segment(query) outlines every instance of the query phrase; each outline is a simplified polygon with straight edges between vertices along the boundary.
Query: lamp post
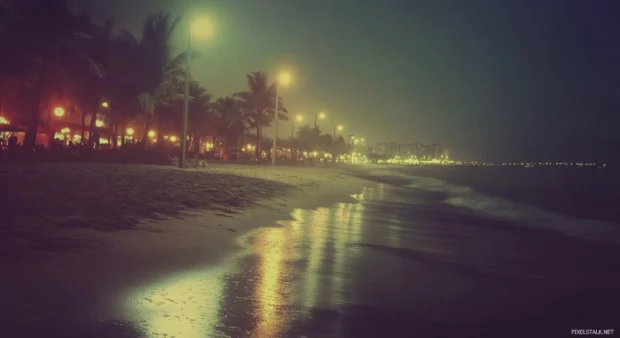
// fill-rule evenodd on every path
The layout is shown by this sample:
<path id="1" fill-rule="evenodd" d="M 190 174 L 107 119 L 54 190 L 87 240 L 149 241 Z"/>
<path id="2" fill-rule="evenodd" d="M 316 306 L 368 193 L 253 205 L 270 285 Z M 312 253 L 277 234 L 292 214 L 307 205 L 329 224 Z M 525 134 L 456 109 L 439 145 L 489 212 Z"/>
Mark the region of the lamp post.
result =
<path id="1" fill-rule="evenodd" d="M 186 67 L 184 89 L 183 111 L 182 118 L 182 130 L 180 138 L 181 138 L 181 154 L 178 167 L 182 168 L 186 165 L 187 145 L 187 134 L 188 112 L 189 92 L 190 70 L 191 72 L 190 66 L 191 60 L 190 56 L 192 37 L 195 29 L 199 31 L 209 31 L 209 22 L 204 18 L 199 18 L 192 23 L 188 31 L 188 37 L 186 55 Z"/>
<path id="2" fill-rule="evenodd" d="M 279 93 L 278 95 L 280 84 L 286 85 L 291 82 L 291 77 L 289 73 L 282 73 L 276 81 L 275 86 L 276 91 L 275 96 L 275 109 L 274 113 L 275 135 L 273 140 L 272 153 L 272 165 L 275 165 L 277 154 L 277 143 L 278 127 L 279 113 L 278 115 Z"/>
<path id="3" fill-rule="evenodd" d="M 294 137 L 294 130 L 295 120 L 292 120 L 291 139 L 292 144 L 291 153 L 291 160 L 296 160 L 296 141 Z M 303 116 L 301 115 L 297 115 L 296 118 L 297 121 L 301 123 L 303 120 Z"/>
<path id="4" fill-rule="evenodd" d="M 292 120 L 291 138 L 292 139 L 294 139 L 294 132 L 295 120 Z M 299 115 L 297 115 L 296 118 L 297 122 L 301 123 L 303 120 L 303 116 Z"/>
<path id="5" fill-rule="evenodd" d="M 319 118 L 323 120 L 324 118 L 325 120 L 326 114 L 323 112 L 317 112 L 315 115 L 315 122 L 314 126 L 316 130 L 318 127 L 318 120 Z"/>
<path id="6" fill-rule="evenodd" d="M 354 141 L 355 135 L 353 134 L 349 134 L 351 135 L 348 135 L 347 143 L 348 147 L 347 145 L 348 150 L 346 151 L 351 152 L 351 142 L 352 138 Z M 352 156 L 351 158 L 351 163 L 352 161 Z"/>
<path id="7" fill-rule="evenodd" d="M 318 128 L 318 119 L 320 118 L 321 120 L 325 119 L 326 115 L 324 112 L 317 112 L 315 115 L 315 120 L 314 129 L 316 134 L 315 146 L 315 150 L 318 146 L 318 143 L 320 134 Z"/>
<path id="8" fill-rule="evenodd" d="M 341 131 L 342 131 L 344 127 L 341 125 L 336 126 L 338 127 L 334 127 L 333 139 L 335 143 L 336 137 L 336 130 Z"/>

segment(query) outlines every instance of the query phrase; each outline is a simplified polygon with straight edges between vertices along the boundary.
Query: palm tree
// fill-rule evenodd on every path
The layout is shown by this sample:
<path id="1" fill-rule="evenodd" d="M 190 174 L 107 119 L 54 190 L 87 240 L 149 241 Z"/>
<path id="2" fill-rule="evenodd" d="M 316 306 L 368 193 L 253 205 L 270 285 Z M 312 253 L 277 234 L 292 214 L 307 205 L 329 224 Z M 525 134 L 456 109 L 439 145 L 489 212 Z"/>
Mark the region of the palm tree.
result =
<path id="1" fill-rule="evenodd" d="M 132 75 L 140 92 L 138 97 L 142 111 L 146 118 L 143 141 L 146 141 L 148 131 L 156 108 L 166 106 L 170 100 L 178 97 L 178 85 L 184 70 L 184 62 L 186 58 L 186 53 L 182 53 L 173 58 L 172 53 L 172 36 L 181 18 L 171 18 L 169 13 L 160 12 L 146 18 L 142 28 L 142 35 L 140 41 L 127 31 L 123 31 L 121 37 L 128 46 L 132 53 L 131 59 L 134 66 Z"/>
<path id="2" fill-rule="evenodd" d="M 113 28 L 115 22 L 111 19 L 107 19 L 102 27 L 95 27 L 91 33 L 92 39 L 89 44 L 89 54 L 98 67 L 94 69 L 94 80 L 92 77 L 87 85 L 83 86 L 84 90 L 81 94 L 83 105 L 82 110 L 86 109 L 91 112 L 90 120 L 89 143 L 91 146 L 95 141 L 93 135 L 97 129 L 96 124 L 97 116 L 102 103 L 119 84 L 118 77 L 120 73 L 118 67 L 120 58 L 122 58 L 122 44 L 114 33 Z"/>
<path id="3" fill-rule="evenodd" d="M 252 125 L 252 120 L 244 114 L 241 108 L 241 103 L 232 97 L 225 97 L 217 100 L 213 108 L 214 114 L 218 119 L 217 123 L 219 134 L 224 140 L 224 145 L 225 153 L 228 154 L 228 149 L 232 143 L 237 147 L 241 141 L 244 134 L 250 125 Z"/>
<path id="4" fill-rule="evenodd" d="M 214 133 L 215 127 L 212 114 L 210 109 L 211 105 L 211 95 L 209 95 L 205 87 L 201 86 L 195 81 L 191 81 L 189 88 L 189 97 L 190 99 L 188 109 L 188 132 L 191 139 L 189 145 L 191 151 L 197 150 L 199 146 L 201 138 Z M 183 102 L 179 99 L 179 108 Z"/>
<path id="5" fill-rule="evenodd" d="M 315 143 L 316 128 L 305 125 L 300 127 L 299 128 L 297 134 L 299 141 L 299 148 L 302 150 L 312 150 L 313 146 Z"/>
<path id="6" fill-rule="evenodd" d="M 20 63 L 29 65 L 25 67 L 20 75 L 31 80 L 33 98 L 31 102 L 30 114 L 28 118 L 28 128 L 24 144 L 24 148 L 32 148 L 35 144 L 38 126 L 41 101 L 49 70 L 60 67 L 69 55 L 86 55 L 81 53 L 79 41 L 85 39 L 78 34 L 91 31 L 92 24 L 86 16 L 73 14 L 68 8 L 65 0 L 5 0 L 0 5 L 0 31 L 5 47 L 4 52 L 11 55 L 6 57 L 13 61 L 21 59 Z"/>
<path id="7" fill-rule="evenodd" d="M 256 157 L 260 159 L 260 155 L 262 151 L 261 141 L 262 135 L 262 128 L 270 125 L 274 115 L 276 90 L 276 82 L 268 84 L 268 78 L 266 73 L 262 72 L 254 72 L 246 75 L 247 82 L 249 90 L 245 92 L 234 93 L 234 97 L 238 99 L 241 103 L 241 108 L 245 116 L 252 120 L 252 125 L 256 130 L 257 145 L 256 148 Z M 282 119 L 287 120 L 286 110 L 281 103 L 281 98 L 278 98 L 279 108 L 278 116 Z"/>

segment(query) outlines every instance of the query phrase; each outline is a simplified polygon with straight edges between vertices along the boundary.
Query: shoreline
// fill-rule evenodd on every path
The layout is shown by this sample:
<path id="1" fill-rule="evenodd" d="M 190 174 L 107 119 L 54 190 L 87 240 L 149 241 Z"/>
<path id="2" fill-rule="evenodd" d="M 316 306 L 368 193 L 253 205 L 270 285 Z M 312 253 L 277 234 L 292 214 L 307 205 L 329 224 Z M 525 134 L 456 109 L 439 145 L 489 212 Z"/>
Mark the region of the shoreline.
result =
<path id="1" fill-rule="evenodd" d="M 147 220 L 131 230 L 103 232 L 81 229 L 71 229 L 73 241 L 88 243 L 88 247 L 71 252 L 50 253 L 43 255 L 26 256 L 16 260 L 2 259 L 6 266 L 0 284 L 6 306 L 0 324 L 3 328 L 17 330 L 15 337 L 26 334 L 26 328 L 47 332 L 52 329 L 61 332 L 69 327 L 87 331 L 102 329 L 89 327 L 95 323 L 129 319 L 146 297 L 140 297 L 140 291 L 156 285 L 185 272 L 215 268 L 232 256 L 240 254 L 244 249 L 239 240 L 262 227 L 280 226 L 276 222 L 290 220 L 292 211 L 296 208 L 312 209 L 338 202 L 349 202 L 354 200 L 348 195 L 359 192 L 368 182 L 343 174 L 341 170 L 309 168 L 303 172 L 282 173 L 278 175 L 280 182 L 299 181 L 298 185 L 277 196 L 257 200 L 255 204 L 243 210 L 238 210 L 231 214 L 216 213 L 211 210 L 193 210 L 185 212 L 182 219 Z M 239 168 L 223 166 L 209 169 L 216 172 L 248 175 L 257 178 L 274 175 L 271 169 L 255 170 L 248 172 Z M 33 329 L 31 317 L 36 317 L 39 323 Z M 308 177 L 319 173 L 320 179 L 313 180 Z M 64 334 L 78 334 L 80 332 L 67 332 Z M 56 312 L 60 308 L 64 308 L 62 313 Z M 120 314 L 126 318 L 116 318 Z"/>

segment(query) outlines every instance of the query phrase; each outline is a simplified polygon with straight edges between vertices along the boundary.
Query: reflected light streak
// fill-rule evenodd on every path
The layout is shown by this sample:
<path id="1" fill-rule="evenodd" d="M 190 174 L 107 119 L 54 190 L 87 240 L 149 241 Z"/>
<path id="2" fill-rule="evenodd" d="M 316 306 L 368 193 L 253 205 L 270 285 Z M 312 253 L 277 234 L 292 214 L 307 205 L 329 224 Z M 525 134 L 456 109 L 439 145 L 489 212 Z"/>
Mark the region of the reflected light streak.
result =
<path id="1" fill-rule="evenodd" d="M 314 211 L 314 216 L 311 222 L 311 233 L 309 238 L 311 242 L 309 257 L 305 278 L 304 306 L 308 310 L 312 309 L 317 304 L 317 286 L 320 267 L 323 260 L 325 239 L 325 229 L 326 221 L 331 210 L 326 208 L 320 208 Z"/>
<path id="2" fill-rule="evenodd" d="M 344 302 L 344 287 L 345 276 L 344 265 L 346 256 L 347 240 L 349 236 L 351 217 L 351 204 L 345 203 L 339 203 L 337 207 L 335 221 L 333 224 L 337 227 L 335 236 L 334 237 L 334 248 L 335 254 L 332 278 L 332 295 L 330 298 L 331 305 L 338 306 Z"/>
<path id="3" fill-rule="evenodd" d="M 351 242 L 357 243 L 362 241 L 362 234 L 361 236 L 362 231 L 363 215 L 365 208 L 363 204 L 360 203 L 356 204 L 352 204 L 351 217 Z M 359 248 L 356 247 L 355 252 L 357 253 L 359 252 Z"/>
<path id="4" fill-rule="evenodd" d="M 259 301 L 259 304 L 257 316 L 260 320 L 256 328 L 255 333 L 257 337 L 276 337 L 282 328 L 285 318 L 282 314 L 278 313 L 278 307 L 285 303 L 281 294 L 283 286 L 282 280 L 283 258 L 283 251 L 285 243 L 284 228 L 266 228 L 257 235 L 257 250 L 263 258 L 260 264 L 260 276 L 256 291 L 256 297 Z"/>

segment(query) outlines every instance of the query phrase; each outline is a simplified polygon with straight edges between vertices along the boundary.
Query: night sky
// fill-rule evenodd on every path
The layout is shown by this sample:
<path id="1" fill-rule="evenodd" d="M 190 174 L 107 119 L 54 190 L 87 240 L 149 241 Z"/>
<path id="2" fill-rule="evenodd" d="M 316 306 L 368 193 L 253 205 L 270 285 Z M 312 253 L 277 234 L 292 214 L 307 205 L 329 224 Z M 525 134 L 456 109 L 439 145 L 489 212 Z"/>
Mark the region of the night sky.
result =
<path id="1" fill-rule="evenodd" d="M 450 146 L 457 158 L 481 160 L 610 160 L 619 155 L 620 134 L 620 0 L 539 0 L 535 1 L 489 0 L 448 1 L 344 0 L 231 0 L 227 1 L 169 0 L 74 0 L 76 6 L 88 10 L 97 20 L 110 16 L 116 18 L 118 27 L 138 31 L 144 17 L 159 9 L 168 10 L 187 18 L 190 14 L 205 13 L 215 20 L 215 36 L 203 41 L 197 38 L 194 43 L 205 56 L 192 63 L 193 75 L 217 97 L 246 89 L 244 73 L 260 70 L 273 74 L 278 69 L 290 69 L 294 77 L 293 85 L 281 92 L 291 113 L 305 115 L 308 122 L 317 110 L 327 112 L 328 118 L 319 125 L 331 133 L 335 124 L 345 125 L 344 134 L 363 136 L 373 143 L 382 141 L 440 143 Z M 178 48 L 182 48 L 187 27 L 187 21 L 178 30 Z M 290 134 L 290 121 L 282 128 Z"/>

